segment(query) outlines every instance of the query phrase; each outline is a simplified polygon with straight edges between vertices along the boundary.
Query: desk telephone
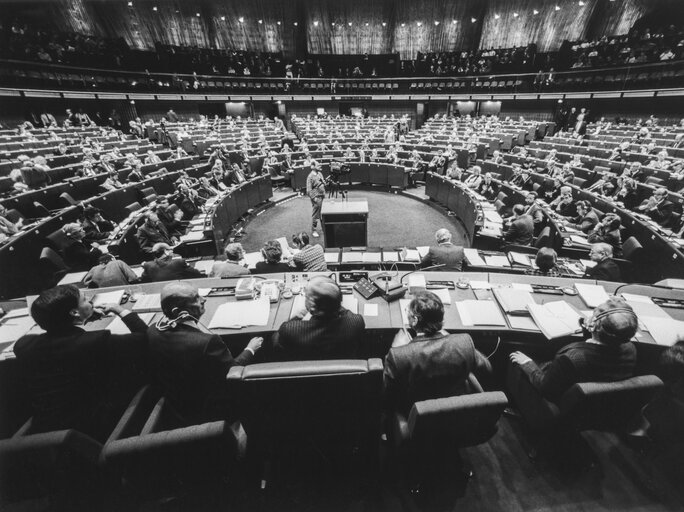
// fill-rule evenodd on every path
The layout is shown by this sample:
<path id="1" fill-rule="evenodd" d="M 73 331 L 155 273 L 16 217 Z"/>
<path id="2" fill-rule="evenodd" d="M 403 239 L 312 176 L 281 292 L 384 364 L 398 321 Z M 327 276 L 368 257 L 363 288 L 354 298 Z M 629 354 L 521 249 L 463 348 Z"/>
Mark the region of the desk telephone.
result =
<path id="1" fill-rule="evenodd" d="M 280 295 L 280 285 L 284 285 L 284 282 L 281 280 L 267 280 L 262 282 L 260 291 L 261 297 L 268 297 L 270 302 L 273 303 L 278 302 Z"/>

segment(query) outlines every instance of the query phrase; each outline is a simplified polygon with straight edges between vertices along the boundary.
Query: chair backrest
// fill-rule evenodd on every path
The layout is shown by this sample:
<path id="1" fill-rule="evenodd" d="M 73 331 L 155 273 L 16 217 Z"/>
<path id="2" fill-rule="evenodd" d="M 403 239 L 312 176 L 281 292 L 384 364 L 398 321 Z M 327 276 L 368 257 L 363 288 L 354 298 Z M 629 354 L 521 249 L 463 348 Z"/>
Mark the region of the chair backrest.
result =
<path id="1" fill-rule="evenodd" d="M 130 214 L 140 210 L 142 207 L 139 202 L 135 202 L 125 206 L 125 210 Z"/>
<path id="2" fill-rule="evenodd" d="M 258 449 L 278 450 L 287 445 L 298 442 L 305 438 L 323 438 L 343 444 L 367 436 L 378 439 L 380 426 L 380 399 L 383 365 L 380 359 L 363 360 L 300 361 L 277 363 L 268 363 L 231 367 L 227 377 L 228 383 L 234 390 L 229 394 L 238 398 L 237 409 L 251 442 L 253 438 Z"/>
<path id="3" fill-rule="evenodd" d="M 49 269 L 50 267 L 54 272 L 61 271 L 66 271 L 69 269 L 60 255 L 52 249 L 48 247 L 44 247 L 41 252 L 39 260 L 42 265 Z"/>
<path id="4" fill-rule="evenodd" d="M 62 230 L 61 228 L 60 228 L 47 235 L 46 240 L 49 246 L 56 251 L 61 253 L 64 248 L 70 244 L 70 240 Z"/>
<path id="5" fill-rule="evenodd" d="M 635 262 L 635 260 L 643 249 L 643 247 L 640 243 L 635 237 L 631 236 L 625 240 L 622 246 L 622 252 L 625 259 Z"/>
<path id="6" fill-rule="evenodd" d="M 549 226 L 545 226 L 541 231 L 535 243 L 535 248 L 550 247 L 551 245 L 551 230 Z"/>
<path id="7" fill-rule="evenodd" d="M 6 219 L 13 223 L 17 223 L 20 219 L 21 220 L 25 219 L 24 215 L 21 214 L 18 210 L 14 209 L 8 209 L 5 215 Z"/>
<path id="8" fill-rule="evenodd" d="M 75 206 L 78 204 L 76 200 L 67 192 L 63 192 L 59 196 L 65 204 L 65 206 Z"/>
<path id="9" fill-rule="evenodd" d="M 50 212 L 44 205 L 37 201 L 34 201 L 33 204 L 34 209 L 34 213 L 36 217 L 48 217 L 50 216 Z"/>
<path id="10" fill-rule="evenodd" d="M 605 430 L 609 431 L 624 428 L 651 400 L 657 391 L 662 388 L 663 383 L 658 377 L 651 375 L 634 377 L 618 382 L 601 382 L 579 383 L 572 386 L 562 397 L 559 403 L 561 415 L 569 418 L 578 430 Z"/>
<path id="11" fill-rule="evenodd" d="M 414 404 L 409 414 L 408 422 L 409 438 L 415 449 L 422 450 L 432 448 L 437 451 L 445 450 L 449 447 L 455 448 L 478 445 L 490 439 L 497 432 L 497 423 L 508 402 L 503 392 L 485 392 L 423 401 Z"/>

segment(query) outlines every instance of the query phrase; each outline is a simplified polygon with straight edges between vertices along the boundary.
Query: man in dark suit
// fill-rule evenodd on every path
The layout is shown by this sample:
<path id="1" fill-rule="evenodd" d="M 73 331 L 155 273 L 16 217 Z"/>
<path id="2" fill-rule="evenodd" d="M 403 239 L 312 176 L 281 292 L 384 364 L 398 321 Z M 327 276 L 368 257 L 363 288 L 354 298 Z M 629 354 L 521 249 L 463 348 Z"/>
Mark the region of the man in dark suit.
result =
<path id="1" fill-rule="evenodd" d="M 173 109 L 169 109 L 170 110 L 166 113 L 166 117 L 170 123 L 177 123 L 179 119 L 177 114 L 175 113 Z"/>
<path id="2" fill-rule="evenodd" d="M 174 254 L 172 247 L 164 243 L 158 243 L 153 246 L 152 252 L 155 256 L 154 260 L 143 263 L 143 273 L 141 277 L 141 281 L 146 282 L 155 282 L 197 278 L 206 276 L 199 271 L 192 267 L 181 257 Z"/>
<path id="3" fill-rule="evenodd" d="M 72 272 L 83 271 L 87 271 L 97 264 L 99 258 L 102 254 L 96 242 L 86 241 L 86 233 L 79 222 L 66 224 L 61 228 L 68 242 L 62 250 L 65 262 L 69 267 Z"/>
<path id="4" fill-rule="evenodd" d="M 194 286 L 184 281 L 166 284 L 161 293 L 161 306 L 164 317 L 148 330 L 149 346 L 149 363 L 153 383 L 190 425 L 228 418 L 229 412 L 226 402 L 225 378 L 230 366 L 249 364 L 264 340 L 259 337 L 252 338 L 244 350 L 235 359 L 220 336 L 209 332 L 199 320 L 205 312 L 204 301 Z"/>
<path id="5" fill-rule="evenodd" d="M 109 330 L 86 331 L 80 327 L 95 314 L 91 303 L 75 285 L 62 285 L 43 291 L 31 306 L 31 315 L 38 325 L 47 332 L 40 334 L 26 334 L 15 343 L 14 350 L 22 378 L 29 393 L 35 431 L 42 432 L 73 428 L 102 441 L 108 436 L 129 396 L 119 396 L 126 384 L 118 378 L 133 375 L 137 363 L 144 360 L 146 324 L 134 313 L 125 310 L 117 305 L 106 305 L 99 313 L 114 313 L 120 316 L 132 334 L 112 335 Z"/>
<path id="6" fill-rule="evenodd" d="M 467 334 L 450 334 L 442 330 L 444 313 L 444 307 L 438 296 L 431 292 L 421 292 L 415 296 L 408 307 L 408 320 L 411 328 L 415 330 L 416 336 L 412 340 L 407 337 L 404 330 L 399 331 L 386 358 L 384 372 L 384 400 L 385 408 L 407 414 L 415 402 L 432 399 L 469 393 L 467 382 L 470 372 L 491 371 L 491 366 L 486 357 L 475 349 L 472 338 Z"/>
<path id="7" fill-rule="evenodd" d="M 634 373 L 637 355 L 635 345 L 630 341 L 638 329 L 638 320 L 634 311 L 624 300 L 614 297 L 595 308 L 591 319 L 583 324 L 583 330 L 587 339 L 583 342 L 575 342 L 561 348 L 552 361 L 539 365 L 522 352 L 514 352 L 509 356 L 513 366 L 509 375 L 509 382 L 514 382 L 524 374 L 532 386 L 537 389 L 543 398 L 557 402 L 573 384 L 580 382 L 613 382 L 630 378 Z M 527 402 L 536 398 L 529 396 L 516 397 L 516 403 Z M 509 391 L 515 396 L 518 390 L 526 387 L 514 385 Z"/>
<path id="8" fill-rule="evenodd" d="M 516 204 L 513 208 L 514 219 L 510 223 L 507 230 L 504 233 L 504 239 L 511 244 L 526 245 L 530 245 L 533 239 L 534 227 L 534 222 L 532 217 L 525 213 L 525 207 L 520 204 Z"/>
<path id="9" fill-rule="evenodd" d="M 274 360 L 314 360 L 337 359 L 355 359 L 361 356 L 361 349 L 365 332 L 365 323 L 363 317 L 342 307 L 342 293 L 336 282 L 326 277 L 315 277 L 309 283 L 306 289 L 305 310 L 296 312 L 294 317 L 281 325 L 273 340 Z"/>
<path id="10" fill-rule="evenodd" d="M 152 212 L 148 212 L 145 216 L 145 220 L 144 224 L 140 226 L 136 234 L 136 238 L 138 242 L 140 249 L 147 254 L 152 254 L 155 244 L 162 243 L 173 245 L 173 239 L 169 234 L 165 226 L 160 221 L 156 213 Z"/>
<path id="11" fill-rule="evenodd" d="M 443 265 L 439 267 L 439 271 L 461 271 L 463 261 L 465 256 L 463 247 L 453 245 L 451 241 L 452 237 L 451 233 L 447 229 L 441 228 L 434 235 L 438 245 L 430 247 L 428 253 L 421 259 L 421 268 L 437 265 Z"/>
<path id="12" fill-rule="evenodd" d="M 676 221 L 675 212 L 675 204 L 668 199 L 669 191 L 663 187 L 659 187 L 654 191 L 652 196 L 644 201 L 638 208 L 639 211 L 643 212 L 664 227 L 672 227 Z"/>
<path id="13" fill-rule="evenodd" d="M 621 281 L 621 275 L 619 267 L 612 258 L 613 254 L 613 250 L 612 246 L 606 243 L 601 242 L 592 244 L 589 254 L 590 259 L 596 263 L 595 267 L 586 268 L 584 277 L 606 281 Z"/>

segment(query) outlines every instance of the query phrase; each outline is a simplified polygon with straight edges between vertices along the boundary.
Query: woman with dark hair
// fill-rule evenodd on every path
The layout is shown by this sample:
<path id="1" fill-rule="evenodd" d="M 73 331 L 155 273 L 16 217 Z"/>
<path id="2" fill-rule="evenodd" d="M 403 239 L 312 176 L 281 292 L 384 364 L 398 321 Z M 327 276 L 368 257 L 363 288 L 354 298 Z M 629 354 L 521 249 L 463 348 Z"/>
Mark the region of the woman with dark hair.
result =
<path id="1" fill-rule="evenodd" d="M 530 269 L 526 273 L 530 275 L 539 275 L 543 276 L 556 277 L 559 275 L 559 271 L 557 267 L 557 254 L 554 249 L 547 247 L 541 247 L 538 251 L 535 257 L 535 261 L 536 269 Z"/>
<path id="2" fill-rule="evenodd" d="M 285 272 L 289 272 L 293 269 L 287 263 L 281 261 L 283 252 L 280 243 L 275 240 L 271 240 L 266 242 L 261 250 L 261 254 L 265 261 L 256 262 L 255 268 L 252 273 L 256 274 L 281 273 Z"/>

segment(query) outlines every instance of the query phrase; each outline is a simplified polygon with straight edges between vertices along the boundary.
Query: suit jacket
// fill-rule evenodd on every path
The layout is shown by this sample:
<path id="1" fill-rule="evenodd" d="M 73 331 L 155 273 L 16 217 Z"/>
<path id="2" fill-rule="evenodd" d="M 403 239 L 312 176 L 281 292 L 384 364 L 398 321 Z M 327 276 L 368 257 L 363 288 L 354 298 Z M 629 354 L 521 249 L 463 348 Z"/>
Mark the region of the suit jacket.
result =
<path id="1" fill-rule="evenodd" d="M 161 242 L 173 245 L 173 244 L 166 228 L 161 222 L 156 229 L 149 227 L 145 224 L 141 225 L 138 229 L 136 236 L 140 249 L 144 252 L 148 254 L 152 252 L 152 249 L 155 244 Z"/>
<path id="2" fill-rule="evenodd" d="M 508 229 L 504 234 L 504 239 L 511 243 L 521 245 L 529 245 L 532 243 L 534 230 L 534 223 L 532 217 L 525 214 L 512 221 Z"/>
<path id="3" fill-rule="evenodd" d="M 407 345 L 390 349 L 385 361 L 384 374 L 384 404 L 387 409 L 394 410 L 407 414 L 414 403 L 424 400 L 465 394 L 469 392 L 466 382 L 468 374 L 478 369 L 492 369 L 486 358 L 475 349 L 471 336 L 467 334 L 438 334 L 428 337 L 417 337 Z"/>
<path id="4" fill-rule="evenodd" d="M 98 259 L 102 254 L 100 250 L 88 247 L 81 241 L 73 241 L 63 249 L 63 254 L 65 262 L 69 267 L 72 272 L 81 271 L 89 271 L 92 267 L 98 263 Z"/>
<path id="5" fill-rule="evenodd" d="M 622 280 L 620 270 L 617 264 L 610 258 L 606 258 L 591 268 L 587 268 L 584 275 L 593 279 L 607 281 L 616 281 L 618 282 Z"/>
<path id="6" fill-rule="evenodd" d="M 206 277 L 198 270 L 189 266 L 183 258 L 173 258 L 161 257 L 151 261 L 143 263 L 143 273 L 141 277 L 141 281 L 153 282 L 188 279 Z"/>
<path id="7" fill-rule="evenodd" d="M 275 264 L 271 264 L 264 261 L 256 262 L 255 268 L 251 273 L 256 274 L 281 273 L 290 272 L 294 269 L 286 263 L 280 262 Z"/>
<path id="8" fill-rule="evenodd" d="M 365 323 L 363 317 L 342 308 L 339 316 L 333 319 L 325 319 L 315 316 L 308 320 L 292 319 L 282 324 L 274 339 L 274 359 L 280 361 L 343 359 L 355 359 L 361 357 L 361 349 L 365 332 Z"/>
<path id="9" fill-rule="evenodd" d="M 236 277 L 244 275 L 249 275 L 250 273 L 249 269 L 238 264 L 228 261 L 218 261 L 220 262 L 215 262 L 209 275 L 211 277 L 219 277 L 223 278 Z"/>
<path id="10" fill-rule="evenodd" d="M 227 372 L 233 365 L 248 365 L 254 355 L 246 349 L 235 359 L 220 336 L 203 332 L 192 325 L 181 323 L 174 328 L 162 332 L 155 326 L 151 326 L 148 331 L 149 361 L 152 382 L 184 418 L 193 424 L 227 418 L 228 407 L 226 403 L 225 380 Z"/>
<path id="11" fill-rule="evenodd" d="M 540 366 L 531 360 L 520 367 L 528 377 L 533 386 L 537 388 L 546 399 L 557 402 L 567 390 L 575 383 L 588 382 L 611 382 L 623 380 L 629 378 L 633 375 L 636 362 L 636 346 L 630 342 L 615 346 L 602 345 L 594 343 L 580 342 L 574 342 L 560 349 L 553 360 Z"/>
<path id="12" fill-rule="evenodd" d="M 114 425 L 121 411 L 117 409 L 116 398 L 124 386 L 120 379 L 131 376 L 136 366 L 144 360 L 147 325 L 134 313 L 129 313 L 122 318 L 132 334 L 122 335 L 112 335 L 108 330 L 86 331 L 75 325 L 64 332 L 25 335 L 15 343 L 14 352 L 29 395 L 35 428 L 42 432 L 73 428 L 103 441 Z M 131 396 L 124 396 L 122 400 L 129 400 Z"/>
<path id="13" fill-rule="evenodd" d="M 675 210 L 675 204 L 670 201 L 666 199 L 657 205 L 657 209 L 647 212 L 652 219 L 660 224 L 664 227 L 670 227 L 673 222 L 673 214 Z"/>
<path id="14" fill-rule="evenodd" d="M 445 243 L 434 246 L 431 246 L 427 254 L 422 259 L 421 266 L 426 267 L 434 265 L 446 265 L 437 269 L 440 271 L 461 271 L 463 261 L 465 257 L 463 247 L 454 245 L 451 243 Z"/>

